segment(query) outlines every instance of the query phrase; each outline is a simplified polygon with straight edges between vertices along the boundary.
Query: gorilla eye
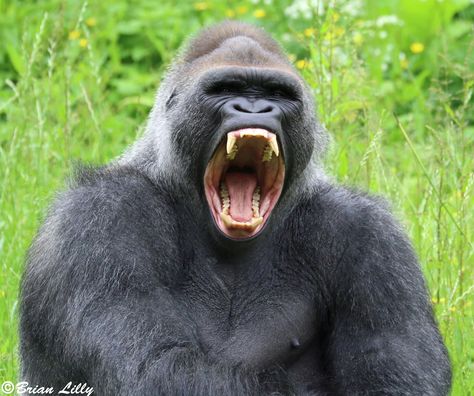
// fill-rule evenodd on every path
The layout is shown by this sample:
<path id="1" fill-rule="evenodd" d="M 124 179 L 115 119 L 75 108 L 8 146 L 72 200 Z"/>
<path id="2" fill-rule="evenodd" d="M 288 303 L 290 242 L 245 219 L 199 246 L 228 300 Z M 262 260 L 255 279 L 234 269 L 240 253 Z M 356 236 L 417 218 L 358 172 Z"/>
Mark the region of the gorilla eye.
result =
<path id="1" fill-rule="evenodd" d="M 283 90 L 276 90 L 271 92 L 271 95 L 278 98 L 291 98 L 291 94 Z"/>
<path id="2" fill-rule="evenodd" d="M 213 95 L 222 95 L 236 93 L 241 92 L 246 89 L 246 83 L 241 80 L 226 80 L 222 81 L 217 81 L 213 83 L 206 89 L 206 93 Z"/>
<path id="3" fill-rule="evenodd" d="M 272 84 L 267 84 L 266 89 L 269 95 L 276 98 L 283 99 L 293 100 L 295 101 L 300 99 L 299 95 L 292 87 L 282 84 L 274 83 L 270 83 Z"/>

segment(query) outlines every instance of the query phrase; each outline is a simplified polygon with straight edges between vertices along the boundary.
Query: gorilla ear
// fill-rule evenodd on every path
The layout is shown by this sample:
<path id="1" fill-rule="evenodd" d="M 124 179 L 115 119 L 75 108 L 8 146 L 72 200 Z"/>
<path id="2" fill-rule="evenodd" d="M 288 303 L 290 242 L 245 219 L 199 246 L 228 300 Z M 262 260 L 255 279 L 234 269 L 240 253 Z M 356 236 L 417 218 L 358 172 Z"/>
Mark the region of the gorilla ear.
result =
<path id="1" fill-rule="evenodd" d="M 177 92 L 176 88 L 174 88 L 171 94 L 167 100 L 166 101 L 165 106 L 167 111 L 169 110 L 175 105 L 176 101 Z"/>

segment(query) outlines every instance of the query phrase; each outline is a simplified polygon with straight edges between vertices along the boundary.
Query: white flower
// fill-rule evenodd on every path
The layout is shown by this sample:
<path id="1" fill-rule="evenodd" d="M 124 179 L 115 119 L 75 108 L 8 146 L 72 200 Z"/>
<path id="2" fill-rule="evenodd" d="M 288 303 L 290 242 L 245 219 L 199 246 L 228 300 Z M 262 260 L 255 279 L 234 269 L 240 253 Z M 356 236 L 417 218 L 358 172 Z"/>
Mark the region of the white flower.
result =
<path id="1" fill-rule="evenodd" d="M 360 0 L 351 0 L 341 7 L 341 12 L 348 15 L 352 16 L 356 16 L 360 14 L 363 6 L 363 2 Z"/>
<path id="2" fill-rule="evenodd" d="M 301 17 L 305 19 L 309 19 L 315 14 L 320 15 L 324 14 L 324 5 L 323 0 L 294 0 L 292 4 L 285 9 L 285 15 L 291 18 L 295 19 Z"/>
<path id="3" fill-rule="evenodd" d="M 347 54 L 339 47 L 335 47 L 334 50 L 334 57 L 335 63 L 342 66 L 343 65 L 347 65 L 349 60 L 349 58 Z"/>
<path id="4" fill-rule="evenodd" d="M 395 15 L 383 15 L 376 19 L 375 23 L 378 28 L 382 27 L 386 25 L 401 25 L 404 23 Z"/>

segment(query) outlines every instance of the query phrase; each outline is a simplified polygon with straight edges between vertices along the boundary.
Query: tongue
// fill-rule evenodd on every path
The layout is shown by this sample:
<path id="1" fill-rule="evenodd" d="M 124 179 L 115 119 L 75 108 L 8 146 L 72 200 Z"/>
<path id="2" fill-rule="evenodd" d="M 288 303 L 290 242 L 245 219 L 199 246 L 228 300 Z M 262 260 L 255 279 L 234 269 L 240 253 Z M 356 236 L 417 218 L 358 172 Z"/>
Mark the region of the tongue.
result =
<path id="1" fill-rule="evenodd" d="M 253 215 L 252 208 L 252 200 L 253 194 L 257 186 L 257 176 L 253 173 L 231 172 L 226 174 L 225 181 L 229 193 L 230 201 L 230 214 L 233 219 L 240 222 L 246 222 L 251 220 Z"/>

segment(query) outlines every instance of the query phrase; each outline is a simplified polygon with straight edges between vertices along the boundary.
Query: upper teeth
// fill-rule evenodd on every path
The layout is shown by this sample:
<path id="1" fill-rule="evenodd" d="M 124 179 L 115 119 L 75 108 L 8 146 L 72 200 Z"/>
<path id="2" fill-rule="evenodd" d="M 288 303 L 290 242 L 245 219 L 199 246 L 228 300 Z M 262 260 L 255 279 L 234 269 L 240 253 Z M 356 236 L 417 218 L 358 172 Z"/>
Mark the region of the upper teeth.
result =
<path id="1" fill-rule="evenodd" d="M 263 162 L 267 162 L 271 160 L 273 153 L 278 157 L 279 155 L 279 148 L 276 135 L 262 129 L 251 129 L 249 128 L 244 130 L 231 132 L 227 133 L 226 151 L 227 155 L 227 159 L 234 160 L 237 154 L 238 150 L 237 139 L 247 136 L 261 137 L 267 140 L 267 144 L 265 147 L 262 159 Z"/>
<path id="2" fill-rule="evenodd" d="M 235 140 L 232 144 L 232 147 L 230 151 L 228 149 L 227 152 L 227 159 L 232 160 L 234 160 L 236 155 L 238 151 L 238 147 L 235 143 Z M 229 148 L 229 142 L 227 142 L 227 148 Z"/>
<path id="3" fill-rule="evenodd" d="M 240 136 L 241 138 L 245 136 L 263 136 L 264 138 L 268 138 L 268 131 L 261 129 L 256 129 L 248 128 L 240 131 Z"/>
<path id="4" fill-rule="evenodd" d="M 265 148 L 263 152 L 262 158 L 262 162 L 267 162 L 271 160 L 273 152 L 272 147 L 268 144 Z"/>

